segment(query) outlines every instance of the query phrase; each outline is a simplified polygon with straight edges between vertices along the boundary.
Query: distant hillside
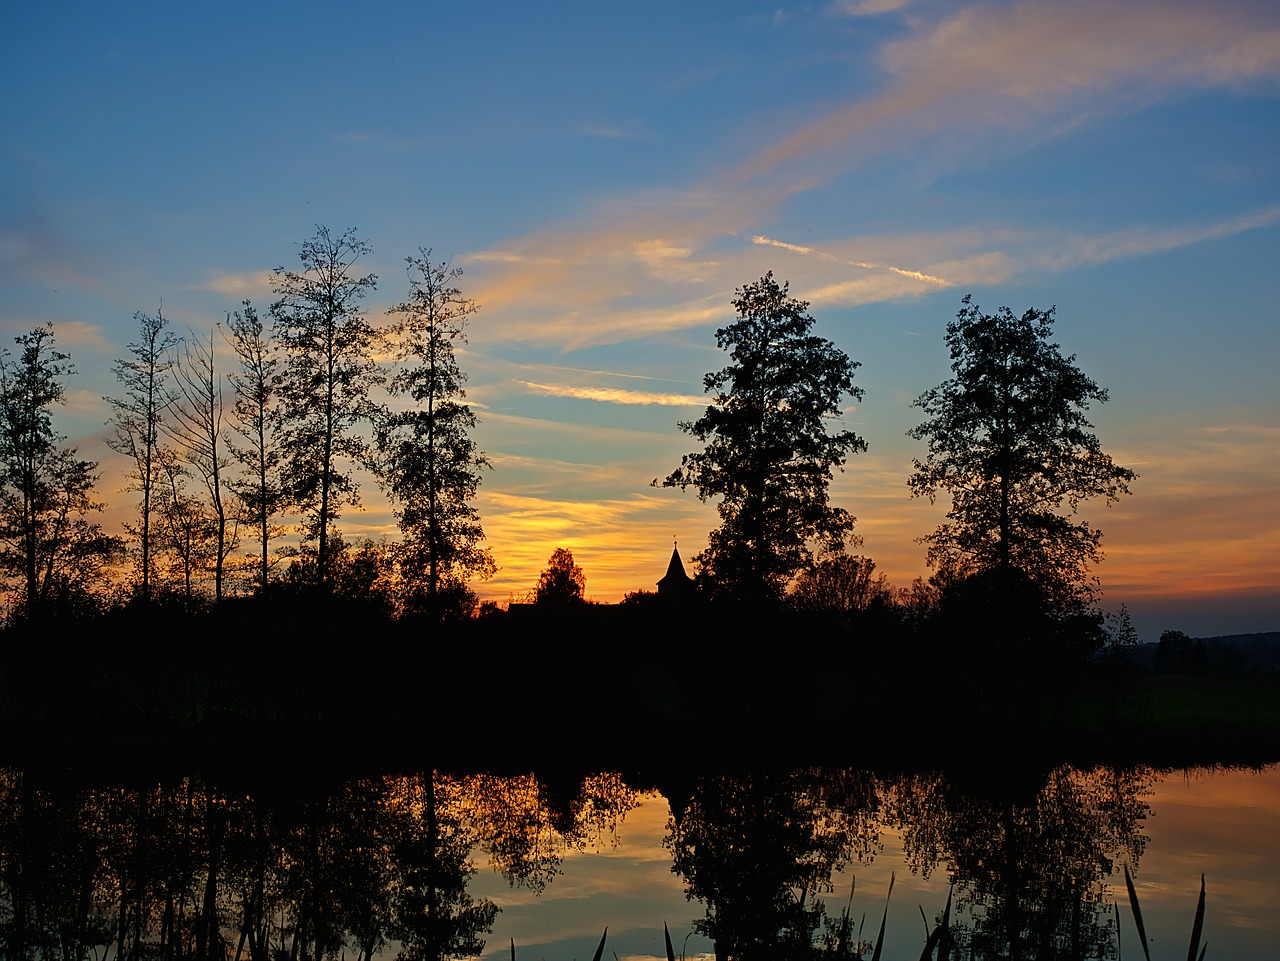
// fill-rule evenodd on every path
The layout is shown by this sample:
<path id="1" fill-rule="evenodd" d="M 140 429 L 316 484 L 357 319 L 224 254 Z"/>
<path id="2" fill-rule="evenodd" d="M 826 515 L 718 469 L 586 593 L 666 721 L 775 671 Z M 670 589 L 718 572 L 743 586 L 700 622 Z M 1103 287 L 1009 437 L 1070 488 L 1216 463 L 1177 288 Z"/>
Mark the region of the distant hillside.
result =
<path id="1" fill-rule="evenodd" d="M 1211 667 L 1215 672 L 1234 673 L 1243 671 L 1258 672 L 1280 671 L 1280 631 L 1257 633 L 1225 635 L 1190 639 L 1204 645 Z M 1152 669 L 1158 643 L 1146 643 L 1138 646 L 1135 652 L 1135 659 L 1146 669 Z"/>

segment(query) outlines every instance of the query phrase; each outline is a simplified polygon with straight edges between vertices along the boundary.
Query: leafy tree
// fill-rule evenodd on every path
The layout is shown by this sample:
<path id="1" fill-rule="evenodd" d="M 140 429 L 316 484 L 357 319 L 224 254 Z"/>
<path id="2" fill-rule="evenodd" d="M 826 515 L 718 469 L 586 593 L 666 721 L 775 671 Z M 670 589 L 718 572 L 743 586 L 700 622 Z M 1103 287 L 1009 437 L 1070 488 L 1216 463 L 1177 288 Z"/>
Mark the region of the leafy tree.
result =
<path id="1" fill-rule="evenodd" d="M 63 446 L 66 438 L 52 428 L 52 408 L 66 401 L 62 379 L 74 373 L 69 354 L 55 349 L 52 325 L 45 325 L 14 339 L 20 350 L 16 358 L 7 351 L 0 357 L 0 573 L 14 581 L 19 594 L 14 609 L 33 621 L 74 599 L 86 597 L 105 563 L 120 549 L 118 540 L 105 536 L 99 526 L 86 518 L 103 507 L 93 496 L 98 464 L 76 458 L 76 449 Z"/>
<path id="2" fill-rule="evenodd" d="M 355 275 L 355 262 L 372 252 L 368 244 L 358 239 L 353 228 L 336 237 L 325 226 L 317 226 L 315 235 L 300 245 L 301 272 L 276 268 L 272 286 L 279 299 L 270 307 L 285 360 L 280 389 L 285 482 L 290 498 L 305 514 L 304 538 L 316 542 L 316 584 L 326 590 L 330 571 L 330 532 L 342 506 L 359 504 L 358 482 L 352 468 L 368 459 L 367 439 L 356 428 L 374 413 L 368 392 L 383 379 L 374 355 L 380 337 L 367 321 L 359 302 L 376 287 L 376 274 Z"/>
<path id="3" fill-rule="evenodd" d="M 464 399 L 465 374 L 458 367 L 454 347 L 465 342 L 465 322 L 477 309 L 475 302 L 464 298 L 456 284 L 462 270 L 430 261 L 430 251 L 423 249 L 418 257 L 407 258 L 411 298 L 392 309 L 397 337 L 396 358 L 400 366 L 389 385 L 392 399 L 409 399 L 412 408 L 389 412 L 378 424 L 376 433 L 380 474 L 387 490 L 398 505 L 397 516 L 404 539 L 401 568 L 410 585 L 425 587 L 425 604 L 433 615 L 440 616 L 442 596 L 475 576 L 488 577 L 496 570 L 490 551 L 482 545 L 484 533 L 472 502 L 481 481 L 481 470 L 491 465 L 469 435 L 478 421 Z"/>
<path id="4" fill-rule="evenodd" d="M 389 612 L 393 605 L 393 560 L 391 550 L 386 543 L 367 538 L 349 545 L 338 531 L 331 535 L 328 579 L 326 589 L 331 598 L 341 602 L 335 609 L 355 605 Z M 305 591 L 318 583 L 316 550 L 305 546 L 298 551 L 283 573 L 280 583 L 288 589 Z"/>
<path id="5" fill-rule="evenodd" d="M 281 477 L 281 458 L 276 412 L 280 359 L 264 330 L 264 326 L 252 304 L 246 299 L 243 309 L 228 315 L 229 340 L 238 362 L 238 370 L 229 376 L 235 395 L 233 414 L 235 432 L 244 443 L 228 442 L 231 453 L 249 475 L 233 483 L 232 490 L 241 501 L 249 520 L 256 529 L 259 552 L 258 581 L 260 591 L 266 589 L 270 568 L 270 541 L 277 529 L 271 522 L 284 506 L 284 492 Z"/>
<path id="6" fill-rule="evenodd" d="M 162 462 L 169 454 L 162 443 L 161 428 L 164 412 L 175 399 L 169 380 L 173 364 L 172 355 L 180 339 L 168 329 L 168 321 L 159 309 L 154 316 L 138 312 L 135 317 L 139 324 L 139 340 L 127 346 L 132 359 L 114 361 L 113 370 L 126 395 L 121 399 L 105 398 L 113 411 L 107 426 L 114 427 L 114 436 L 106 441 L 112 450 L 129 458 L 132 463 L 129 488 L 141 494 L 138 525 L 126 528 L 139 540 L 140 575 L 139 594 L 143 601 L 150 600 L 152 577 L 153 531 L 153 499 L 162 476 Z"/>
<path id="7" fill-rule="evenodd" d="M 584 602 L 585 576 L 582 568 L 577 565 L 570 550 L 566 548 L 556 548 L 549 559 L 548 568 L 541 573 L 539 582 L 534 592 L 534 602 L 543 605 L 563 605 L 580 604 Z"/>
<path id="8" fill-rule="evenodd" d="M 1055 310 L 1028 309 L 1020 318 L 1004 306 L 993 315 L 984 315 L 967 295 L 946 334 L 954 377 L 915 400 L 928 419 L 908 433 L 930 445 L 925 462 L 917 461 L 909 483 L 913 495 L 934 498 L 942 490 L 952 500 L 946 522 L 927 538 L 930 564 L 964 573 L 1018 570 L 1031 579 L 1050 601 L 1076 609 L 1093 595 L 1088 566 L 1101 559 L 1100 532 L 1085 522 L 1075 522 L 1060 512 L 1064 507 L 1074 514 L 1082 501 L 1097 496 L 1115 502 L 1137 475 L 1105 455 L 1085 413 L 1092 402 L 1105 402 L 1108 394 L 1078 368 L 1074 355 L 1063 356 L 1057 344 L 1050 341 Z"/>
<path id="9" fill-rule="evenodd" d="M 865 611 L 876 601 L 888 605 L 893 600 L 893 590 L 885 573 L 875 574 L 876 563 L 871 558 L 839 552 L 826 555 L 801 572 L 790 594 L 790 602 L 800 610 L 836 612 L 842 614 Z"/>
<path id="10" fill-rule="evenodd" d="M 681 466 L 656 485 L 696 489 L 701 501 L 718 496 L 721 526 L 710 534 L 708 548 L 694 558 L 712 595 L 754 601 L 779 601 L 789 580 L 811 560 L 810 542 L 817 541 L 834 550 L 843 544 L 855 521 L 846 510 L 830 506 L 828 496 L 834 469 L 842 469 L 849 454 L 867 449 L 864 440 L 848 429 L 828 433 L 827 420 L 841 416 L 844 396 L 860 401 L 863 391 L 852 384 L 857 364 L 828 340 L 814 335 L 807 303 L 788 296 L 788 283 L 778 284 L 771 273 L 739 290 L 733 302 L 740 319 L 716 332 L 718 347 L 729 351 L 734 363 L 704 377 L 704 390 L 716 394 L 701 418 L 678 426 L 705 446 L 702 451 L 682 456 Z"/>

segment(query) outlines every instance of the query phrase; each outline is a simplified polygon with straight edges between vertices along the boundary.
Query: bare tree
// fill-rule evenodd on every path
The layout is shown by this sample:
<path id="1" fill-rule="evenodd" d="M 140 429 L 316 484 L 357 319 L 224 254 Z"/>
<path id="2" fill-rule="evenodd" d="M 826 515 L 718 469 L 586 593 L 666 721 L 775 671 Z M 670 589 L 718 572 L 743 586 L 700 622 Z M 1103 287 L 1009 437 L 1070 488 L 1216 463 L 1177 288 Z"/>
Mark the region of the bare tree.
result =
<path id="1" fill-rule="evenodd" d="M 207 493 L 215 545 L 211 555 L 214 573 L 214 600 L 219 604 L 223 596 L 225 562 L 237 541 L 234 519 L 228 510 L 223 496 L 230 459 L 230 451 L 223 435 L 223 412 L 222 375 L 216 371 L 213 331 L 210 331 L 207 343 L 192 330 L 183 343 L 174 368 L 175 389 L 166 412 L 169 416 L 162 422 L 165 431 L 179 446 L 182 458 L 199 476 Z"/>
<path id="2" fill-rule="evenodd" d="M 140 577 L 139 594 L 144 601 L 150 600 L 152 580 L 152 530 L 153 496 L 159 479 L 162 447 L 161 428 L 164 412 L 175 399 L 168 380 L 173 364 L 172 353 L 181 341 L 168 327 L 169 322 L 159 309 L 154 316 L 139 312 L 134 315 L 139 324 L 139 340 L 127 346 L 132 359 L 117 359 L 111 368 L 124 391 L 124 398 L 104 397 L 113 411 L 107 425 L 114 428 L 114 435 L 106 441 L 112 450 L 129 458 L 132 464 L 128 489 L 141 493 L 138 523 L 125 528 L 139 540 Z"/>
<path id="3" fill-rule="evenodd" d="M 265 591 L 270 571 L 270 540 L 276 530 L 272 520 L 284 506 L 284 492 L 280 477 L 281 461 L 278 432 L 277 404 L 280 359 L 264 330 L 264 326 L 254 307 L 247 299 L 241 310 L 228 315 L 229 341 L 238 362 L 238 371 L 229 375 L 235 394 L 233 421 L 235 431 L 244 443 L 229 442 L 230 450 L 249 476 L 235 482 L 232 489 L 243 504 L 247 519 L 256 529 L 259 552 L 258 577 L 259 591 Z"/>

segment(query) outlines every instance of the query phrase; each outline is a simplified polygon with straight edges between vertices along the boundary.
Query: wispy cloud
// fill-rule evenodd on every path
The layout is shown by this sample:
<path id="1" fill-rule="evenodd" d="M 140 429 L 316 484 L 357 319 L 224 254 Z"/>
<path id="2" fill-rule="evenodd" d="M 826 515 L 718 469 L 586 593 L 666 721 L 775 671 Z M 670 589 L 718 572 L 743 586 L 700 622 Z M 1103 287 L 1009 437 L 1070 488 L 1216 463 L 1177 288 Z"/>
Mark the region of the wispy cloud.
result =
<path id="1" fill-rule="evenodd" d="M 1219 7 L 1148 0 L 1121 5 L 1095 0 L 1069 5 L 1035 2 L 913 8 L 905 37 L 883 44 L 877 57 L 887 82 L 870 95 L 852 96 L 811 122 L 782 136 L 736 166 L 711 171 L 699 183 L 604 201 L 574 220 L 460 258 L 474 266 L 472 295 L 486 308 L 484 337 L 574 348 L 627 341 L 720 322 L 731 316 L 732 291 L 770 269 L 784 271 L 797 295 L 816 304 L 850 306 L 920 296 L 945 288 L 1008 282 L 1022 274 L 1148 255 L 1276 223 L 1280 214 L 1271 206 L 1208 224 L 1143 226 L 1094 233 L 990 223 L 905 234 L 792 239 L 773 237 L 768 230 L 794 196 L 856 170 L 874 155 L 909 150 L 928 138 L 970 138 L 1016 134 L 1009 148 L 1061 133 L 1101 112 L 1129 110 L 1190 89 L 1280 77 L 1280 15 L 1264 5 Z M 862 3 L 842 6 L 845 13 L 884 12 L 892 3 Z M 965 150 L 946 149 L 940 156 L 970 156 Z M 792 258 L 778 269 L 778 255 Z"/>
<path id="2" fill-rule="evenodd" d="M 1035 258 L 1040 264 L 1057 269 L 1159 253 L 1198 243 L 1225 238 L 1256 229 L 1280 224 L 1280 205 L 1274 205 L 1206 224 L 1180 225 L 1160 228 L 1140 227 L 1093 236 L 1067 235 L 1054 249 L 1046 250 Z"/>
<path id="3" fill-rule="evenodd" d="M 641 588 L 652 590 L 665 571 L 674 534 L 680 538 L 685 559 L 700 550 L 705 533 L 714 523 L 714 509 L 693 499 L 666 496 L 666 492 L 641 493 L 629 497 L 603 500 L 542 497 L 494 491 L 482 495 L 478 502 L 490 542 L 505 544 L 499 573 L 489 582 L 475 585 L 482 596 L 500 599 L 532 590 L 553 549 L 567 546 L 585 572 L 587 596 L 619 600 L 623 593 Z"/>
<path id="4" fill-rule="evenodd" d="M 854 17 L 873 16 L 891 12 L 901 9 L 909 5 L 913 0 L 834 0 L 828 9 L 837 15 Z"/>
<path id="5" fill-rule="evenodd" d="M 72 351 L 81 350 L 109 353 L 119 348 L 104 336 L 100 325 L 76 320 L 61 320 L 56 327 L 56 340 L 59 348 Z"/>
<path id="6" fill-rule="evenodd" d="M 880 263 L 852 260 L 843 261 L 846 265 L 867 270 L 884 270 L 934 286 L 943 287 L 954 286 L 951 282 L 921 271 Z M 812 247 L 793 244 L 755 234 L 751 239 L 754 244 L 769 246 L 794 252 L 807 256 L 811 255 L 832 262 L 839 262 L 839 258 Z"/>
<path id="7" fill-rule="evenodd" d="M 648 392 L 613 388 L 542 384 L 526 381 L 520 381 L 524 386 L 537 393 L 549 396 L 564 397 L 627 405 L 693 406 L 697 407 L 706 406 L 707 397 L 670 393 Z"/>
<path id="8" fill-rule="evenodd" d="M 616 140 L 646 140 L 651 138 L 647 135 L 633 130 L 628 130 L 618 126 L 599 124 L 583 124 L 576 129 L 576 133 L 581 136 L 593 138 Z"/>
<path id="9" fill-rule="evenodd" d="M 202 290 L 242 299 L 254 296 L 267 297 L 272 294 L 272 282 L 273 276 L 270 271 L 255 271 L 246 273 L 219 274 L 200 284 L 192 285 L 189 289 Z"/>
<path id="10" fill-rule="evenodd" d="M 1058 110 L 1089 98 L 1096 110 L 1098 90 L 1108 90 L 1110 108 L 1123 110 L 1188 87 L 1218 86 L 1280 76 L 1280 23 L 1275 12 L 1262 5 L 1208 5 L 1148 0 L 1117 5 L 1107 0 L 1083 0 L 1070 4 L 1038 1 L 968 6 L 942 19 L 920 24 L 912 35 L 883 46 L 879 59 L 892 81 L 880 94 L 839 107 L 754 155 L 732 175 L 743 184 L 787 164 L 841 147 L 844 156 L 887 146 L 886 135 L 899 147 L 942 132 L 1003 127 L 1011 129 L 1058 120 Z"/>
<path id="11" fill-rule="evenodd" d="M 360 145 L 365 144 L 382 148 L 393 151 L 401 151 L 418 148 L 426 143 L 426 138 L 417 136 L 392 135 L 362 130 L 334 132 L 330 138 L 333 142 Z"/>
<path id="12" fill-rule="evenodd" d="M 793 244 L 759 235 L 753 235 L 751 238 L 752 243 L 759 245 L 764 245 L 787 250 L 802 254 L 811 254 L 815 253 L 814 249 L 810 247 Z M 819 256 L 829 256 L 820 253 Z"/>

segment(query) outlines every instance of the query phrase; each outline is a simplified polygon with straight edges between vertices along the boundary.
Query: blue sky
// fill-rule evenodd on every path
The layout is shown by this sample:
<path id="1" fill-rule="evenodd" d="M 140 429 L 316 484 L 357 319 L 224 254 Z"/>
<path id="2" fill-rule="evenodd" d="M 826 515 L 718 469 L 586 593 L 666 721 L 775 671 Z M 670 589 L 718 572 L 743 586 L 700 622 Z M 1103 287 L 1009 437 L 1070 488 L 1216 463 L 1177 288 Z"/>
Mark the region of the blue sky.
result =
<path id="1" fill-rule="evenodd" d="M 501 599 L 529 588 L 555 546 L 570 546 L 600 600 L 654 584 L 677 537 L 686 558 L 701 549 L 716 516 L 692 494 L 649 488 L 690 449 L 675 421 L 697 417 L 702 374 L 725 364 L 713 341 L 735 290 L 771 269 L 812 306 L 818 329 L 856 359 L 866 398 L 843 417 L 870 445 L 835 483 L 835 500 L 858 515 L 863 548 L 898 585 L 925 571 L 919 538 L 939 522 L 945 507 L 909 499 L 905 480 L 922 446 L 904 435 L 918 420 L 910 400 L 948 375 L 943 332 L 967 292 L 984 308 L 1058 305 L 1057 340 L 1112 396 L 1093 416 L 1106 449 L 1141 475 L 1124 504 L 1084 508 L 1104 533 L 1106 606 L 1127 602 L 1148 640 L 1168 626 L 1203 634 L 1280 628 L 1280 322 L 1280 10 L 1270 3 L 917 3 L 872 0 L 773 7 L 748 3 L 340 4 L 34 4 L 10 13 L 0 132 L 0 325 L 7 337 L 49 320 L 79 366 L 62 428 L 102 463 L 111 524 L 129 513 L 118 464 L 102 442 L 111 364 L 136 332 L 133 312 L 163 308 L 178 329 L 207 329 L 247 297 L 266 308 L 272 267 L 297 265 L 297 245 L 320 225 L 357 231 L 375 250 L 364 267 L 380 276 L 371 319 L 407 293 L 403 259 L 424 246 L 464 269 L 463 290 L 481 304 L 463 357 L 483 447 L 495 462 L 478 503 L 500 571 L 480 592 Z M 342 519 L 348 535 L 392 533 L 394 524 L 372 480 L 362 510 Z"/>

